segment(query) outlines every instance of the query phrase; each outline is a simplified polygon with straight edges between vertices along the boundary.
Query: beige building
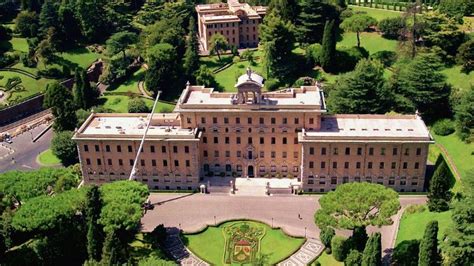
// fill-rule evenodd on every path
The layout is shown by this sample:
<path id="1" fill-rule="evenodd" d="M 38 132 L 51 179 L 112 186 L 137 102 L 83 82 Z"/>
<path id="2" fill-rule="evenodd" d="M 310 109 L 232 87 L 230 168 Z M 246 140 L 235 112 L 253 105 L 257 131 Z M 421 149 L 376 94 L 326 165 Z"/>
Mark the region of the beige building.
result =
<path id="1" fill-rule="evenodd" d="M 215 34 L 219 33 L 227 38 L 228 44 L 239 48 L 257 47 L 259 42 L 258 28 L 264 17 L 266 12 L 266 7 L 258 6 L 253 7 L 246 3 L 239 3 L 238 0 L 228 0 L 227 3 L 204 4 L 196 6 L 198 21 L 198 32 L 201 45 L 204 51 L 208 51 L 210 38 Z"/>
<path id="2" fill-rule="evenodd" d="M 186 86 L 172 114 L 154 114 L 137 167 L 137 179 L 156 189 L 196 189 L 205 176 L 207 180 L 218 180 L 221 176 L 279 178 L 292 178 L 297 181 L 301 189 L 311 192 L 326 192 L 345 182 L 372 182 L 386 185 L 400 191 L 422 191 L 424 186 L 428 147 L 433 141 L 424 123 L 418 115 L 326 115 L 324 96 L 318 86 L 305 86 L 273 92 L 263 92 L 263 78 L 249 70 L 236 81 L 237 93 L 222 93 L 200 86 Z M 74 139 L 78 144 L 80 159 L 85 182 L 98 183 L 127 178 L 150 114 L 92 114 L 76 133 Z"/>

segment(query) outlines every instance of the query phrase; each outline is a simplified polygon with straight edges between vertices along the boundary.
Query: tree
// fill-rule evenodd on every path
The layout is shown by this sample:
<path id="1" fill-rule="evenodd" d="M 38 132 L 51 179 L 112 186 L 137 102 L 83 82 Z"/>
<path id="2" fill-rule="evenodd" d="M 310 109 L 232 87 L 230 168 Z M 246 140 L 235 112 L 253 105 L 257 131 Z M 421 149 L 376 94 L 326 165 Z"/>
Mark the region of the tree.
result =
<path id="1" fill-rule="evenodd" d="M 85 0 L 77 0 L 75 9 L 76 13 L 76 17 L 79 22 L 81 29 L 82 34 L 88 42 L 96 42 L 105 39 L 113 28 L 114 27 L 109 27 L 108 23 L 104 14 L 106 13 L 105 6 L 106 0 L 97 0 L 93 1 Z M 95 19 L 91 19 L 92 16 Z"/>
<path id="2" fill-rule="evenodd" d="M 255 64 L 254 59 L 255 61 L 254 57 L 254 53 L 253 51 L 249 49 L 245 49 L 242 53 L 240 57 L 243 59 L 248 61 L 250 65 L 254 65 Z"/>
<path id="3" fill-rule="evenodd" d="M 386 18 L 379 21 L 378 26 L 379 29 L 382 33 L 384 37 L 391 39 L 397 39 L 399 38 L 402 31 L 406 26 L 406 22 L 404 18 L 400 17 L 396 17 L 390 18 Z"/>
<path id="4" fill-rule="evenodd" d="M 434 220 L 428 223 L 425 229 L 424 235 L 420 243 L 420 247 L 418 265 L 421 266 L 433 266 L 440 265 L 440 258 L 438 250 L 437 238 L 438 230 L 438 221 Z"/>
<path id="5" fill-rule="evenodd" d="M 51 84 L 48 84 L 44 98 L 44 104 L 46 108 L 51 108 L 55 119 L 53 127 L 54 126 L 55 131 L 73 130 L 75 127 L 77 120 L 75 113 L 75 106 L 73 100 L 73 96 L 71 92 L 66 87 L 56 82 Z"/>
<path id="6" fill-rule="evenodd" d="M 15 31 L 19 32 L 21 36 L 26 37 L 36 37 L 36 36 L 38 29 L 38 24 L 39 22 L 37 14 L 35 12 L 21 11 L 17 16 L 15 20 Z"/>
<path id="7" fill-rule="evenodd" d="M 462 22 L 464 16 L 468 16 L 474 12 L 474 3 L 471 2 L 473 1 L 465 0 L 440 0 L 439 4 L 438 9 L 440 12 L 444 13 L 450 17 L 456 19 L 456 21 L 461 22 Z"/>
<path id="8" fill-rule="evenodd" d="M 12 19 L 16 15 L 17 11 L 17 6 L 16 1 L 12 0 L 0 0 L 0 20 L 5 21 Z"/>
<path id="9" fill-rule="evenodd" d="M 364 249 L 368 240 L 368 236 L 365 227 L 356 227 L 353 231 L 353 233 L 351 237 L 350 236 L 351 246 L 357 250 L 362 252 Z"/>
<path id="10" fill-rule="evenodd" d="M 363 59 L 358 62 L 354 71 L 340 76 L 337 80 L 328 98 L 328 108 L 335 113 L 360 113 L 364 114 L 379 113 L 384 113 L 390 110 L 390 93 L 387 88 L 383 75 L 384 69 L 383 65 L 378 61 Z"/>
<path id="11" fill-rule="evenodd" d="M 114 55 L 122 52 L 122 57 L 124 61 L 126 56 L 126 51 L 130 46 L 131 45 L 135 43 L 138 39 L 136 34 L 131 32 L 124 31 L 122 32 L 118 32 L 114 34 L 106 41 L 107 51 L 110 55 Z"/>
<path id="12" fill-rule="evenodd" d="M 360 32 L 364 31 L 373 26 L 377 25 L 377 20 L 370 16 L 365 14 L 355 14 L 350 17 L 345 19 L 341 24 L 341 28 L 345 31 L 351 32 L 355 32 L 357 37 L 357 47 L 360 47 Z"/>
<path id="13" fill-rule="evenodd" d="M 42 6 L 41 11 L 39 17 L 40 31 L 42 35 L 46 35 L 49 28 L 55 28 L 59 26 L 58 8 L 58 4 L 51 0 L 46 0 Z"/>
<path id="14" fill-rule="evenodd" d="M 435 171 L 431 179 L 429 184 L 428 201 L 428 207 L 430 211 L 434 211 L 439 212 L 445 211 L 449 209 L 449 203 L 451 199 L 452 195 L 451 191 L 450 191 L 452 175 L 444 159 L 442 159 Z"/>
<path id="15" fill-rule="evenodd" d="M 73 87 L 73 91 L 74 101 L 77 108 L 81 109 L 86 109 L 87 103 L 86 105 L 84 91 L 83 92 L 84 87 L 82 81 L 81 75 L 79 69 L 76 69 L 75 74 L 75 79 L 74 77 L 75 82 Z"/>
<path id="16" fill-rule="evenodd" d="M 157 22 L 156 23 L 145 28 L 140 35 L 141 43 L 140 47 L 144 50 L 143 53 L 146 57 L 150 56 L 147 53 L 149 49 L 157 44 L 162 43 L 167 43 L 174 47 L 176 51 L 177 57 L 181 60 L 185 51 L 185 38 L 186 34 L 182 25 L 179 19 L 175 18 L 171 18 L 168 20 L 162 19 Z"/>
<path id="17" fill-rule="evenodd" d="M 425 121 L 434 121 L 439 118 L 448 116 L 450 113 L 449 97 L 451 89 L 446 83 L 446 76 L 440 70 L 442 65 L 440 59 L 435 54 L 420 54 L 407 63 L 398 66 L 393 77 L 394 83 L 394 92 L 400 96 L 406 98 L 406 101 L 412 105 L 412 112 L 416 109 L 421 113 Z"/>
<path id="18" fill-rule="evenodd" d="M 320 237 L 322 244 L 326 247 L 326 251 L 329 255 L 331 252 L 331 241 L 335 235 L 335 231 L 333 228 L 329 227 L 325 227 L 323 228 L 322 228 L 320 233 Z"/>
<path id="19" fill-rule="evenodd" d="M 345 258 L 346 258 L 348 250 L 347 249 L 347 239 L 343 237 L 339 236 L 334 236 L 331 241 L 331 245 L 332 253 L 335 259 L 335 260 L 343 262 Z"/>
<path id="20" fill-rule="evenodd" d="M 420 241 L 416 239 L 412 239 L 414 240 L 405 240 L 396 245 L 395 249 L 394 249 L 392 257 L 392 261 L 395 265 L 416 266 L 418 265 L 418 261 L 419 247 Z"/>
<path id="21" fill-rule="evenodd" d="M 128 112 L 131 113 L 146 113 L 150 112 L 150 108 L 146 105 L 144 100 L 141 98 L 137 97 L 132 99 L 131 99 L 128 104 Z"/>
<path id="22" fill-rule="evenodd" d="M 272 13 L 278 16 L 283 20 L 286 22 L 290 22 L 295 23 L 296 20 L 299 12 L 298 7 L 298 2 L 295 0 L 270 0 L 268 13 Z"/>
<path id="23" fill-rule="evenodd" d="M 87 192 L 87 198 L 85 210 L 86 217 L 87 221 L 87 248 L 89 259 L 100 261 L 101 257 L 101 253 L 103 242 L 103 235 L 102 226 L 96 222 L 100 217 L 100 215 L 103 203 L 102 202 L 100 192 L 98 187 L 94 185 Z"/>
<path id="24" fill-rule="evenodd" d="M 147 61 L 149 68 L 145 76 L 145 83 L 148 89 L 152 91 L 156 94 L 158 91 L 162 91 L 161 96 L 166 99 L 172 99 L 178 92 L 177 88 L 178 74 L 177 54 L 175 49 L 169 44 L 165 43 L 161 43 L 150 48 L 147 53 L 148 57 Z"/>
<path id="25" fill-rule="evenodd" d="M 56 132 L 52 140 L 51 147 L 53 154 L 59 158 L 61 162 L 64 166 L 68 166 L 74 164 L 78 162 L 78 158 L 77 145 L 72 139 L 74 132 L 70 131 L 64 131 L 60 132 Z"/>
<path id="26" fill-rule="evenodd" d="M 336 50 L 336 35 L 335 20 L 330 20 L 332 21 L 327 21 L 324 28 L 324 32 L 322 44 L 322 50 L 321 54 L 319 58 L 321 66 L 324 70 L 328 72 L 334 69 L 333 67 L 334 65 Z"/>
<path id="27" fill-rule="evenodd" d="M 82 69 L 80 73 L 80 74 L 82 89 L 84 97 L 83 101 L 85 105 L 84 108 L 86 109 L 96 104 L 97 99 L 100 95 L 100 91 L 96 88 L 92 87 L 89 80 L 87 72 L 87 70 L 83 69 Z"/>
<path id="28" fill-rule="evenodd" d="M 186 46 L 186 50 L 184 55 L 183 64 L 183 68 L 185 73 L 188 78 L 194 79 L 194 74 L 199 68 L 199 44 L 195 26 L 196 23 L 194 17 L 191 17 L 189 21 L 189 33 L 187 39 Z"/>
<path id="29" fill-rule="evenodd" d="M 260 32 L 261 44 L 263 48 L 263 60 L 264 64 L 267 69 L 267 76 L 275 78 L 284 77 L 288 76 L 291 72 L 293 67 L 291 63 L 293 56 L 292 49 L 293 51 L 294 41 L 293 27 L 290 22 L 286 22 L 274 15 L 271 14 L 266 16 L 263 23 L 260 28 Z"/>
<path id="30" fill-rule="evenodd" d="M 327 4 L 320 0 L 303 0 L 300 4 L 301 11 L 299 14 L 297 21 L 297 31 L 298 41 L 306 44 L 321 43 L 326 20 L 327 17 L 331 16 L 332 13 L 335 13 L 335 10 L 333 6 Z"/>
<path id="31" fill-rule="evenodd" d="M 458 48 L 457 57 L 457 62 L 463 66 L 463 71 L 467 73 L 469 73 L 474 70 L 474 39 L 471 40 L 464 43 Z"/>
<path id="32" fill-rule="evenodd" d="M 38 45 L 36 49 L 35 55 L 40 58 L 42 59 L 45 64 L 49 64 L 54 60 L 55 56 L 56 48 L 56 44 L 52 41 L 56 39 L 56 30 L 53 28 L 49 28 L 47 32 L 46 36 Z"/>
<path id="33" fill-rule="evenodd" d="M 381 266 L 382 264 L 382 254 L 381 235 L 378 231 L 370 236 L 363 251 L 362 257 L 362 261 L 361 265 L 364 266 Z"/>
<path id="34" fill-rule="evenodd" d="M 228 43 L 226 38 L 222 35 L 219 33 L 213 34 L 209 42 L 209 50 L 211 53 L 212 54 L 217 54 L 219 62 L 220 61 L 221 61 L 220 53 L 222 50 L 222 52 L 228 49 Z"/>
<path id="35" fill-rule="evenodd" d="M 360 252 L 356 250 L 352 249 L 349 253 L 344 261 L 344 265 L 347 266 L 360 266 L 362 262 L 362 256 Z"/>
<path id="36" fill-rule="evenodd" d="M 454 56 L 456 53 L 459 47 L 463 42 L 465 37 L 464 32 L 459 29 L 459 25 L 454 19 L 450 18 L 446 15 L 438 12 L 439 11 L 425 12 L 421 18 L 422 22 L 421 38 L 422 36 L 424 43 L 427 47 L 431 47 L 438 46 L 449 55 Z"/>
<path id="37" fill-rule="evenodd" d="M 456 124 L 457 132 L 460 138 L 464 141 L 471 142 L 474 138 L 474 107 L 472 103 L 474 102 L 474 86 L 470 86 L 472 87 L 465 92 L 464 92 L 459 104 L 455 108 L 455 112 Z"/>
<path id="38" fill-rule="evenodd" d="M 379 184 L 365 183 L 347 183 L 338 186 L 335 191 L 332 191 L 324 195 L 319 201 L 321 208 L 316 212 L 315 219 L 317 225 L 321 228 L 328 226 L 339 229 L 348 229 L 352 230 L 358 227 L 371 225 L 378 226 L 392 224 L 391 216 L 397 213 L 400 206 L 398 199 L 398 194 L 392 189 Z"/>
<path id="39" fill-rule="evenodd" d="M 203 65 L 199 67 L 199 69 L 195 75 L 196 79 L 196 83 L 197 85 L 201 85 L 207 87 L 214 87 L 214 89 L 217 85 L 214 75 L 210 69 Z"/>

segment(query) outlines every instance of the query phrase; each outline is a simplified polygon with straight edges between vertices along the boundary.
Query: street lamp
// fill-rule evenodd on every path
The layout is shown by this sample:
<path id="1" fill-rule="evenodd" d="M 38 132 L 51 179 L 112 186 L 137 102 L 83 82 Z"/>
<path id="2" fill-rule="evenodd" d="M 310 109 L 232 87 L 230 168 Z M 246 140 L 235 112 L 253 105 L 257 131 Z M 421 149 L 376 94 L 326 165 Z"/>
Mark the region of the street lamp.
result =
<path id="1" fill-rule="evenodd" d="M 216 227 L 216 216 L 214 216 L 214 221 Z"/>

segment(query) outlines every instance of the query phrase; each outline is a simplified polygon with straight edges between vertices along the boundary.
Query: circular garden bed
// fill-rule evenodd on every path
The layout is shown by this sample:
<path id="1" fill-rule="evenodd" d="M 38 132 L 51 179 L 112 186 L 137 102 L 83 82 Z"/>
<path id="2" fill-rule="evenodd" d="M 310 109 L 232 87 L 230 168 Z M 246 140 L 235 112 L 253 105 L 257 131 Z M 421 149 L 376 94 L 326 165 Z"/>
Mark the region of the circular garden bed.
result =
<path id="1" fill-rule="evenodd" d="M 193 234 L 183 234 L 183 241 L 191 251 L 202 259 L 214 265 L 240 265 L 245 264 L 249 265 L 260 262 L 266 265 L 271 264 L 275 264 L 285 259 L 298 250 L 305 241 L 305 239 L 288 236 L 280 228 L 272 228 L 266 224 L 254 221 L 233 221 L 223 223 L 217 226 L 210 226 L 201 232 Z"/>

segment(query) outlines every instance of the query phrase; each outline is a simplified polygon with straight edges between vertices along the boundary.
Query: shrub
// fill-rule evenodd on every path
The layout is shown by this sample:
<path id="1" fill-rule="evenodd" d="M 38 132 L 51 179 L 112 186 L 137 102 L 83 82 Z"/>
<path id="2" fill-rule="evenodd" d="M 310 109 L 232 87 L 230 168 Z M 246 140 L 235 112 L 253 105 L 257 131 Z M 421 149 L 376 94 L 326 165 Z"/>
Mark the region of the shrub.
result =
<path id="1" fill-rule="evenodd" d="M 378 24 L 379 30 L 381 31 L 383 36 L 390 39 L 397 39 L 400 35 L 401 30 L 406 26 L 405 20 L 401 17 L 396 17 L 392 18 L 386 18 L 381 20 Z"/>
<path id="2" fill-rule="evenodd" d="M 394 64 L 397 59 L 397 53 L 392 51 L 380 51 L 370 55 L 370 59 L 377 60 L 378 60 L 385 66 L 383 67 L 388 67 Z"/>
<path id="3" fill-rule="evenodd" d="M 130 100 L 128 104 L 128 112 L 131 113 L 145 113 L 150 112 L 150 110 L 142 98 L 134 98 Z"/>
<path id="4" fill-rule="evenodd" d="M 453 133 L 455 130 L 455 126 L 454 122 L 448 119 L 444 119 L 437 121 L 433 126 L 433 130 L 435 133 L 436 134 L 442 136 L 446 136 Z"/>
<path id="5" fill-rule="evenodd" d="M 347 266 L 360 266 L 362 261 L 362 255 L 359 251 L 352 249 L 349 253 L 344 261 L 344 265 Z"/>
<path id="6" fill-rule="evenodd" d="M 272 79 L 274 78 L 270 79 L 269 79 L 265 81 L 265 87 L 270 91 L 272 91 L 278 89 L 280 85 L 280 81 L 277 79 Z"/>
<path id="7" fill-rule="evenodd" d="M 331 242 L 333 238 L 335 235 L 335 231 L 333 228 L 329 227 L 325 227 L 321 230 L 320 235 L 320 237 L 322 244 L 326 247 L 326 251 L 329 255 L 331 252 Z"/>
<path id="8" fill-rule="evenodd" d="M 336 70 L 337 69 L 341 72 L 343 72 L 352 71 L 360 60 L 364 58 L 368 58 L 369 54 L 367 50 L 366 50 L 362 47 L 353 47 L 351 48 L 343 48 L 339 50 L 336 51 L 336 54 L 335 59 L 337 66 Z"/>
<path id="9" fill-rule="evenodd" d="M 65 77 L 63 70 L 55 66 L 54 66 L 47 68 L 48 69 L 38 71 L 38 75 L 39 75 L 46 78 L 55 79 L 60 79 Z"/>
<path id="10" fill-rule="evenodd" d="M 392 262 L 396 265 L 413 266 L 417 266 L 418 264 L 419 247 L 420 241 L 418 240 L 405 240 L 398 244 L 395 248 L 392 257 Z"/>
<path id="11" fill-rule="evenodd" d="M 331 241 L 331 247 L 333 255 L 336 260 L 341 262 L 345 259 L 347 255 L 347 251 L 346 244 L 347 239 L 343 237 L 339 236 L 334 236 Z"/>
<path id="12" fill-rule="evenodd" d="M 309 45 L 306 49 L 306 54 L 308 61 L 312 62 L 315 65 L 320 65 L 320 56 L 322 52 L 322 46 L 319 44 L 317 43 Z"/>
<path id="13" fill-rule="evenodd" d="M 51 147 L 53 154 L 59 158 L 63 165 L 68 166 L 74 164 L 78 162 L 77 145 L 72 139 L 74 132 L 70 131 L 63 131 L 61 132 L 57 132 L 54 136 L 52 140 Z"/>

